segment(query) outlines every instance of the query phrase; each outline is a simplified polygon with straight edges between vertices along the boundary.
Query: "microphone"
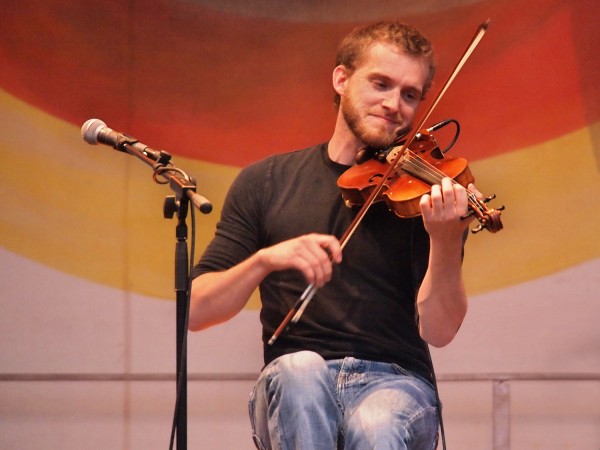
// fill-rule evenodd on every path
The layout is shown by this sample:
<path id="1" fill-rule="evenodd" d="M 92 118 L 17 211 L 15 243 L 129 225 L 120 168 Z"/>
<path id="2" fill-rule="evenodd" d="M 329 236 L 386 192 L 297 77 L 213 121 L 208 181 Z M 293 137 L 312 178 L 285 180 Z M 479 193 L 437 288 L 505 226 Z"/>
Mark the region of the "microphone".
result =
<path id="1" fill-rule="evenodd" d="M 148 146 L 140 142 L 135 138 L 129 135 L 115 131 L 106 126 L 105 122 L 99 119 L 88 119 L 83 125 L 81 131 L 81 135 L 85 142 L 92 145 L 103 144 L 109 145 L 118 151 L 127 152 L 123 145 L 128 144 L 138 151 L 150 157 L 158 162 L 161 156 L 161 152 L 153 150 Z"/>
<path id="2" fill-rule="evenodd" d="M 109 145 L 115 149 L 129 154 L 126 145 L 155 161 L 159 164 L 165 166 L 170 162 L 171 155 L 164 151 L 157 151 L 140 142 L 135 138 L 126 134 L 115 131 L 110 128 L 100 119 L 89 119 L 83 125 L 81 129 L 81 135 L 84 141 L 92 145 L 103 144 Z M 212 205 L 210 201 L 204 197 L 189 189 L 186 193 L 192 202 L 202 213 L 207 214 L 212 211 Z M 173 175 L 182 185 L 190 181 L 195 186 L 195 182 L 188 177 L 184 172 L 178 169 L 173 171 L 184 175 L 184 179 L 179 176 Z"/>

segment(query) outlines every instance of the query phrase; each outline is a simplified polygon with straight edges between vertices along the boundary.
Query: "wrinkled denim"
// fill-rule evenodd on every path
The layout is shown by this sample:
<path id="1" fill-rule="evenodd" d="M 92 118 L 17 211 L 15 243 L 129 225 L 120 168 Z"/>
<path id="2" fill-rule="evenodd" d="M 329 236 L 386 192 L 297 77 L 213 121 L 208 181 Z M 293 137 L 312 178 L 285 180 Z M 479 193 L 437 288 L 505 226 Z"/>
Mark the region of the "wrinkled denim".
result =
<path id="1" fill-rule="evenodd" d="M 432 450 L 436 448 L 438 423 L 435 392 L 430 383 L 402 369 L 399 365 L 348 358 L 327 361 L 314 352 L 304 351 L 281 356 L 264 368 L 250 397 L 249 409 L 254 441 L 259 450 L 277 449 L 282 450 L 387 450 Z"/>

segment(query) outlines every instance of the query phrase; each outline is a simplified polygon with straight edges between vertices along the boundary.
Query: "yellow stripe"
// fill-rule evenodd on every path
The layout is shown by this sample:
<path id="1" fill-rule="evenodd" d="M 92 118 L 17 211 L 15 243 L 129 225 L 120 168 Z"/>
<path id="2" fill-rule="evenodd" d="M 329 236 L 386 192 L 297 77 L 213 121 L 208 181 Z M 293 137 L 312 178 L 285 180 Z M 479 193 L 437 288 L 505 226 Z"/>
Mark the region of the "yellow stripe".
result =
<path id="1" fill-rule="evenodd" d="M 597 157 L 594 153 L 593 137 L 600 133 L 600 122 L 591 126 L 550 141 L 514 152 L 474 163 L 472 167 L 478 189 L 486 195 L 495 192 L 499 198 L 489 205 L 506 204 L 506 210 L 501 217 L 506 228 L 493 236 L 485 232 L 469 238 L 465 262 L 465 276 L 469 292 L 475 294 L 497 289 L 553 273 L 600 256 L 600 239 L 596 236 L 600 226 L 600 180 Z"/>
<path id="2" fill-rule="evenodd" d="M 3 118 L 3 132 L 0 136 L 0 190 L 3 212 L 0 222 L 0 245 L 14 252 L 67 273 L 99 283 L 160 298 L 173 298 L 173 268 L 176 221 L 162 218 L 163 199 L 172 193 L 168 187 L 157 185 L 151 180 L 151 169 L 133 157 L 115 151 L 106 146 L 90 146 L 81 139 L 78 128 L 31 107 L 0 91 L 0 113 Z M 501 215 L 506 229 L 494 235 L 484 232 L 469 239 L 465 264 L 466 284 L 471 294 L 482 293 L 549 274 L 600 256 L 600 242 L 595 235 L 600 226 L 597 200 L 600 196 L 600 182 L 590 133 L 600 130 L 598 124 L 552 141 L 472 164 L 478 187 L 485 195 L 495 191 L 499 198 L 492 205 L 506 204 L 507 210 Z M 213 234 L 225 193 L 239 169 L 210 163 L 174 157 L 176 165 L 198 179 L 198 191 L 213 201 L 215 209 L 209 216 L 197 214 L 197 257 Z M 258 302 L 255 296 L 250 306 L 255 308 Z"/>
<path id="3" fill-rule="evenodd" d="M 62 271 L 106 285 L 164 298 L 173 298 L 173 277 L 176 219 L 163 219 L 163 200 L 172 193 L 168 187 L 152 182 L 152 169 L 136 158 L 116 151 L 105 145 L 91 146 L 82 140 L 79 128 L 39 111 L 0 91 L 0 114 L 3 118 L 3 131 L 0 135 L 0 190 L 3 212 L 0 222 L 0 245 L 14 252 Z M 197 252 L 201 251 L 212 236 L 225 192 L 240 169 L 174 157 L 176 165 L 198 179 L 198 190 L 215 204 L 216 210 L 208 215 L 197 214 Z"/>

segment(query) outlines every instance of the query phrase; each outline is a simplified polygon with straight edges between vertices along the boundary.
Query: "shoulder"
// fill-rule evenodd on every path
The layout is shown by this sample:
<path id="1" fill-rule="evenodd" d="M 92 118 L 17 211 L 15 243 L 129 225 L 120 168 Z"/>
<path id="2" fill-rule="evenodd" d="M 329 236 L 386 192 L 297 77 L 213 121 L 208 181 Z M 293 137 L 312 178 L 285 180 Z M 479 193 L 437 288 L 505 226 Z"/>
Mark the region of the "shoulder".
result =
<path id="1" fill-rule="evenodd" d="M 296 164 L 302 161 L 311 161 L 315 160 L 317 161 L 322 159 L 323 149 L 326 148 L 326 144 L 325 143 L 287 152 L 274 154 L 262 160 L 256 162 L 247 167 L 246 169 L 251 170 L 266 166 L 284 166 L 288 164 Z"/>
<path id="2" fill-rule="evenodd" d="M 275 154 L 253 163 L 247 166 L 241 170 L 238 176 L 239 180 L 257 180 L 268 181 L 274 176 L 285 176 L 291 173 L 297 173 L 300 168 L 319 164 L 323 160 L 322 156 L 327 144 L 319 144 L 314 146 L 288 152 Z"/>
<path id="3" fill-rule="evenodd" d="M 235 178 L 229 190 L 229 196 L 245 198 L 252 197 L 259 198 L 261 203 L 267 201 L 274 187 L 295 177 L 299 176 L 303 167 L 312 170 L 322 159 L 323 149 L 324 143 L 307 148 L 283 153 L 275 154 L 250 164 L 242 169 Z"/>

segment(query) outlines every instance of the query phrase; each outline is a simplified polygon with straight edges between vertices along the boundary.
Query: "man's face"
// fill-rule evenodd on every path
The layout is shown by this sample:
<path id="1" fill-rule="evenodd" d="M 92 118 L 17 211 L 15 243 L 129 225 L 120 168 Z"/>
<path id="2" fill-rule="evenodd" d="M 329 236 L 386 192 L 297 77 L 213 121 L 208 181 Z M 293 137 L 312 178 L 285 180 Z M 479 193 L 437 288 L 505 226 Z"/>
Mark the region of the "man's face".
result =
<path id="1" fill-rule="evenodd" d="M 403 131 L 410 127 L 420 101 L 429 70 L 426 61 L 405 54 L 391 44 L 377 43 L 370 47 L 362 60 L 346 80 L 340 103 L 341 112 L 349 128 L 356 137 L 366 145 L 375 148 L 384 148 L 390 146 Z"/>

